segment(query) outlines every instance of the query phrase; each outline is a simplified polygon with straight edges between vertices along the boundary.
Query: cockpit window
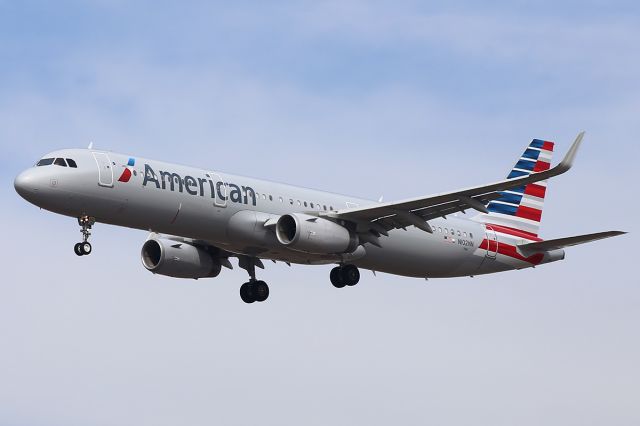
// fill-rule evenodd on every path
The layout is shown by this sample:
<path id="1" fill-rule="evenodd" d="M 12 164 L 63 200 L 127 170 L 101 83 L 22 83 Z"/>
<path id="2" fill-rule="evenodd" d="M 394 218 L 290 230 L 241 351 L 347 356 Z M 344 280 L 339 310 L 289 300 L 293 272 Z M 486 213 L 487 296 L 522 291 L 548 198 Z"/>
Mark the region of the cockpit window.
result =
<path id="1" fill-rule="evenodd" d="M 69 167 L 76 168 L 77 168 L 77 166 L 76 162 L 72 159 L 67 158 L 66 160 L 69 166 Z"/>
<path id="2" fill-rule="evenodd" d="M 54 162 L 54 165 L 63 166 L 63 167 L 67 167 L 67 165 L 64 159 L 62 158 L 56 158 Z"/>
<path id="3" fill-rule="evenodd" d="M 51 165 L 54 161 L 54 159 L 52 158 L 43 158 L 35 165 L 38 166 L 44 166 Z"/>

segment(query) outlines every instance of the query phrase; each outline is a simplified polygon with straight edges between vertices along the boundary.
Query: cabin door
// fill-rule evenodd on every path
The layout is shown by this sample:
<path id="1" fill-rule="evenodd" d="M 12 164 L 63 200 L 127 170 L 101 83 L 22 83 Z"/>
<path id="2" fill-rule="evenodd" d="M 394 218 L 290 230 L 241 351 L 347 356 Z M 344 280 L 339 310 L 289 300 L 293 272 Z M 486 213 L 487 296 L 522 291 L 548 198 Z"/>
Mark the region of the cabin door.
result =
<path id="1" fill-rule="evenodd" d="M 107 153 L 101 152 L 92 152 L 93 156 L 96 162 L 98 169 L 98 185 L 105 187 L 113 187 L 114 183 L 114 177 L 112 163 Z"/>
<path id="2" fill-rule="evenodd" d="M 486 233 L 487 243 L 487 248 L 486 257 L 492 259 L 496 259 L 498 250 L 498 241 L 496 233 L 494 229 L 490 225 L 486 225 L 485 229 Z"/>

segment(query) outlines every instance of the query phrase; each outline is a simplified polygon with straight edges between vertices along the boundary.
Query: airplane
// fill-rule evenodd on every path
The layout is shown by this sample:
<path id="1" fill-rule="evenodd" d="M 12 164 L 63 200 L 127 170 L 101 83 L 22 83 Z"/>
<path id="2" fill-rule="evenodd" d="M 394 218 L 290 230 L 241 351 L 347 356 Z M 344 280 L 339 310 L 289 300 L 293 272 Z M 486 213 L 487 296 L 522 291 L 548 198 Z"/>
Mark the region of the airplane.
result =
<path id="1" fill-rule="evenodd" d="M 565 259 L 566 247 L 624 234 L 620 231 L 611 231 L 547 240 L 540 238 L 539 229 L 548 179 L 566 172 L 571 168 L 585 132 L 577 136 L 562 162 L 551 168 L 554 142 L 535 139 L 528 145 L 505 180 L 469 188 L 392 202 L 375 201 L 234 175 L 211 169 L 201 169 L 95 149 L 63 149 L 46 154 L 32 167 L 25 170 L 14 179 L 16 192 L 30 203 L 52 212 L 77 218 L 83 239 L 73 247 L 77 256 L 84 256 L 93 252 L 89 239 L 94 223 L 103 223 L 151 231 L 141 250 L 142 265 L 153 273 L 171 277 L 196 279 L 218 277 L 223 267 L 233 269 L 230 258 L 237 258 L 239 267 L 247 271 L 250 280 L 240 286 L 240 297 L 245 303 L 264 302 L 269 296 L 269 286 L 257 277 L 256 268 L 265 268 L 262 260 L 309 265 L 337 264 L 330 272 L 330 282 L 337 288 L 356 285 L 360 279 L 360 269 L 426 279 L 471 276 L 528 268 Z M 478 212 L 475 216 L 463 217 L 467 210 Z"/>

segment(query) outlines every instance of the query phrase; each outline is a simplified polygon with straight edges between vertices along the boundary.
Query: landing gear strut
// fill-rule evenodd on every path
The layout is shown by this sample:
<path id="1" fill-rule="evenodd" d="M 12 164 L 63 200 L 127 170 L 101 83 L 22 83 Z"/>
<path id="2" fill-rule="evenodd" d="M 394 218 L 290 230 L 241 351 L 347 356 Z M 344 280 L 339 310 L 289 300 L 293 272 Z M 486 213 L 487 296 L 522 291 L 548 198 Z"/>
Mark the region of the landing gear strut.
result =
<path id="1" fill-rule="evenodd" d="M 255 268 L 257 266 L 264 269 L 262 262 L 257 258 L 244 256 L 239 258 L 239 266 L 247 271 L 250 276 L 249 282 L 244 283 L 240 288 L 240 297 L 244 302 L 249 304 L 255 302 L 264 302 L 269 297 L 269 286 L 263 281 L 256 279 Z"/>
<path id="2" fill-rule="evenodd" d="M 82 242 L 76 243 L 74 247 L 74 252 L 79 256 L 88 255 L 92 252 L 92 247 L 88 240 L 88 239 L 91 234 L 90 230 L 95 222 L 95 218 L 87 216 L 82 216 L 78 218 L 78 224 L 82 227 L 81 231 L 83 238 Z"/>
<path id="3" fill-rule="evenodd" d="M 333 285 L 337 288 L 342 288 L 345 286 L 352 286 L 356 285 L 359 281 L 360 275 L 359 271 L 357 267 L 353 265 L 344 265 L 332 269 L 330 275 L 330 280 Z"/>

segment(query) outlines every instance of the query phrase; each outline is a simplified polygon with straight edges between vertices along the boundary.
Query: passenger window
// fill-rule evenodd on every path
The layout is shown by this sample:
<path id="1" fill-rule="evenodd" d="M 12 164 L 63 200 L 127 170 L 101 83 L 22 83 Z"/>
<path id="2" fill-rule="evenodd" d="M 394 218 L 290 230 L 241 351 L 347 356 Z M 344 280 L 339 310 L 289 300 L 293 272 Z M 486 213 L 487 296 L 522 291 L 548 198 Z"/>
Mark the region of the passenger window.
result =
<path id="1" fill-rule="evenodd" d="M 455 232 L 452 228 L 451 233 L 451 235 L 455 235 Z"/>
<path id="2" fill-rule="evenodd" d="M 332 206 L 330 206 L 330 210 L 333 211 L 334 210 Z"/>
<path id="3" fill-rule="evenodd" d="M 473 238 L 473 234 L 471 233 L 469 233 L 469 237 L 472 238 Z"/>
<path id="4" fill-rule="evenodd" d="M 298 200 L 297 201 L 298 206 L 301 206 L 301 202 L 302 201 Z"/>
<path id="5" fill-rule="evenodd" d="M 266 200 L 266 194 L 262 194 L 263 200 Z"/>
<path id="6" fill-rule="evenodd" d="M 66 160 L 69 166 L 69 167 L 73 168 L 77 168 L 77 166 L 76 162 L 72 159 L 67 158 Z"/>
<path id="7" fill-rule="evenodd" d="M 289 199 L 289 202 L 292 206 L 294 203 L 293 199 Z"/>
<path id="8" fill-rule="evenodd" d="M 463 235 L 466 239 L 467 235 L 467 232 L 463 232 Z"/>
<path id="9" fill-rule="evenodd" d="M 446 234 L 448 234 L 448 228 L 444 228 L 445 235 Z"/>
<path id="10" fill-rule="evenodd" d="M 269 195 L 269 200 L 272 201 L 273 201 L 273 199 L 272 195 Z"/>
<path id="11" fill-rule="evenodd" d="M 63 166 L 63 167 L 67 167 L 67 165 L 64 159 L 62 158 L 56 158 L 54 162 L 54 165 Z"/>
<path id="12" fill-rule="evenodd" d="M 442 233 L 442 229 L 440 226 L 438 229 L 439 234 L 440 233 Z"/>
<path id="13" fill-rule="evenodd" d="M 313 208 L 314 208 L 314 203 L 312 203 L 314 202 L 310 203 L 310 207 Z"/>
<path id="14" fill-rule="evenodd" d="M 323 205 L 323 208 L 326 212 L 327 208 L 326 205 Z"/>
<path id="15" fill-rule="evenodd" d="M 279 199 L 280 202 L 283 203 L 283 197 L 280 196 Z"/>
<path id="16" fill-rule="evenodd" d="M 308 205 L 306 201 L 304 201 L 304 206 L 307 207 Z"/>
<path id="17" fill-rule="evenodd" d="M 458 230 L 457 232 L 457 236 L 459 236 L 460 238 L 461 234 L 461 231 Z"/>
<path id="18" fill-rule="evenodd" d="M 44 158 L 37 162 L 36 166 L 45 166 L 50 165 L 53 163 L 54 159 L 52 158 Z"/>

